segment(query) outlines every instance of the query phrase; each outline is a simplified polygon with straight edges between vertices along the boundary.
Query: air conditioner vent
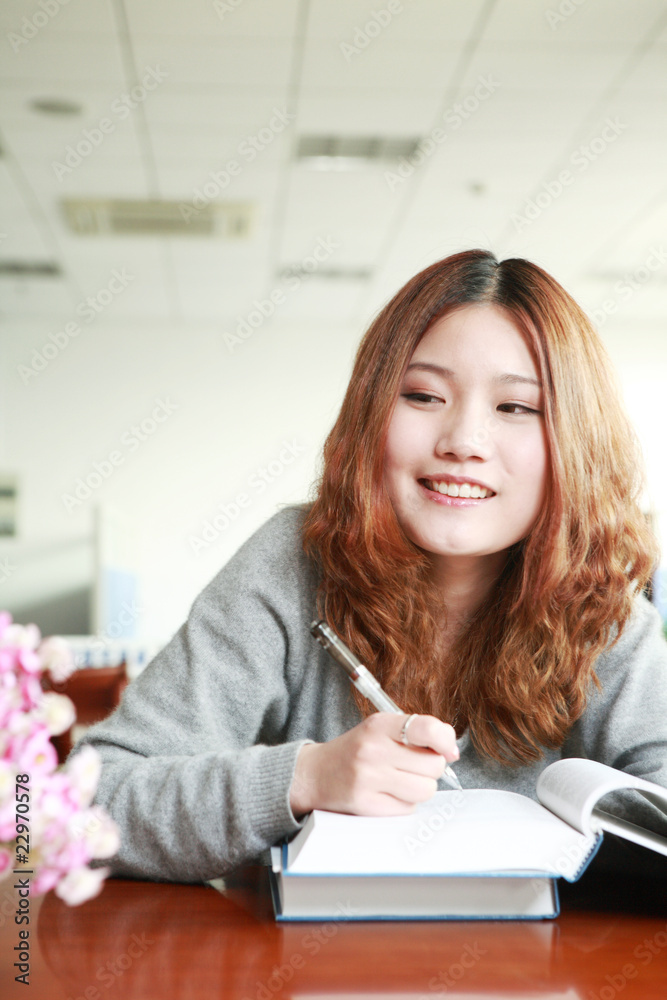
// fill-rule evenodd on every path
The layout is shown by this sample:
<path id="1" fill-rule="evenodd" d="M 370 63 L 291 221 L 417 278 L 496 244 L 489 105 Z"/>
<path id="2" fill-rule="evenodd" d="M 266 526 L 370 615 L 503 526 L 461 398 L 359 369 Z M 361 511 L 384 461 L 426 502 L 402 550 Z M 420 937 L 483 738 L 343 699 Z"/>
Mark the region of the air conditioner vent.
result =
<path id="1" fill-rule="evenodd" d="M 229 239 L 247 239 L 251 234 L 253 211 L 252 202 L 210 202 L 200 207 L 194 207 L 192 201 L 105 199 L 62 199 L 62 207 L 66 222 L 71 230 L 78 235 L 108 235 L 173 237 L 182 236 L 205 236 Z"/>
<path id="2" fill-rule="evenodd" d="M 307 161 L 318 160 L 353 160 L 371 163 L 394 161 L 402 157 L 409 157 L 415 152 L 421 137 L 391 137 L 304 135 L 299 138 L 296 158 Z"/>
<path id="3" fill-rule="evenodd" d="M 283 279 L 295 276 L 302 278 L 314 278 L 320 280 L 336 282 L 362 282 L 369 281 L 374 271 L 368 268 L 323 268 L 314 269 L 301 263 L 282 268 L 276 276 Z"/>
<path id="4" fill-rule="evenodd" d="M 4 260 L 0 260 L 0 277 L 7 276 L 11 277 L 48 278 L 61 278 L 63 273 L 60 265 L 55 262 Z"/>

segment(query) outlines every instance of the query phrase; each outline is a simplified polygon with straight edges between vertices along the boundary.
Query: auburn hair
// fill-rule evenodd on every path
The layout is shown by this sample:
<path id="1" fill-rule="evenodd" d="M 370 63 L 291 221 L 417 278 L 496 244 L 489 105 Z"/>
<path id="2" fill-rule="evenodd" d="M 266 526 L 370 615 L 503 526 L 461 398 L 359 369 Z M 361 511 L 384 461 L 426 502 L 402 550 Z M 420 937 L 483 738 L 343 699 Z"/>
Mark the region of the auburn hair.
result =
<path id="1" fill-rule="evenodd" d="M 473 250 L 455 254 L 426 268 L 408 282 L 376 317 L 361 343 L 340 414 L 324 445 L 322 473 L 304 524 L 304 548 L 319 569 L 318 613 L 335 629 L 407 713 L 432 714 L 468 732 L 479 754 L 503 763 L 526 763 L 541 758 L 545 749 L 561 745 L 570 726 L 582 713 L 595 676 L 595 658 L 619 636 L 631 613 L 634 593 L 648 581 L 657 555 L 654 537 L 638 503 L 641 467 L 636 440 L 622 408 L 605 348 L 582 310 L 560 284 L 538 266 L 519 257 L 498 261 L 489 251 Z M 383 465 L 386 434 L 406 368 L 417 345 L 435 320 L 460 307 L 476 303 L 496 306 L 514 323 L 532 349 L 544 387 L 544 416 L 548 449 L 548 481 L 544 506 L 528 536 L 513 546 L 497 584 L 458 637 L 445 663 L 438 647 L 447 608 L 429 577 L 430 556 L 405 537 L 384 486 Z M 373 709 L 354 691 L 362 716 Z"/>

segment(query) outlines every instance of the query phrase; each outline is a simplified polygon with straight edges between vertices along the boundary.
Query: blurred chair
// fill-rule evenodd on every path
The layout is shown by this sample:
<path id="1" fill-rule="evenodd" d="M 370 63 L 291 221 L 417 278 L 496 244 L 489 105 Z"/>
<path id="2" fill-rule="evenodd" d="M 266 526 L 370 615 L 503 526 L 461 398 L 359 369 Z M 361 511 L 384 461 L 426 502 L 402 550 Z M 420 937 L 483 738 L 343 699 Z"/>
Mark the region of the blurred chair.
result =
<path id="1" fill-rule="evenodd" d="M 74 744 L 88 727 L 110 715 L 120 701 L 122 693 L 128 681 L 125 661 L 117 666 L 97 667 L 86 667 L 78 669 L 65 681 L 60 683 L 48 682 L 48 689 L 68 696 L 73 702 L 76 712 L 76 720 L 72 727 L 64 733 L 53 738 L 53 743 L 57 751 L 59 762 L 64 762 Z"/>

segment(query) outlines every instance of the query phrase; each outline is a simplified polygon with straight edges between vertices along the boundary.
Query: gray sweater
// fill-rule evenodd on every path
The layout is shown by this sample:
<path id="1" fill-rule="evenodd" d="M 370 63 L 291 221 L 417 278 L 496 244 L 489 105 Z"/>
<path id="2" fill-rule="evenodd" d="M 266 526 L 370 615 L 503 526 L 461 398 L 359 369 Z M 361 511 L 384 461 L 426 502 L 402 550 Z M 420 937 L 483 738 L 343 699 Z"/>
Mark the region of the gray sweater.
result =
<path id="1" fill-rule="evenodd" d="M 361 721 L 347 677 L 313 638 L 308 627 L 315 615 L 316 576 L 300 545 L 303 508 L 287 508 L 268 521 L 244 545 L 195 600 L 187 621 L 135 682 L 129 685 L 115 714 L 89 730 L 81 742 L 95 746 L 104 764 L 96 798 L 121 826 L 122 847 L 111 865 L 118 875 L 189 882 L 212 879 L 262 855 L 270 845 L 300 829 L 287 801 L 297 754 L 304 741 L 328 742 Z M 511 768 L 480 758 L 465 733 L 459 740 L 461 757 L 455 768 L 464 788 L 504 788 L 535 797 L 535 782 L 542 768 L 563 755 L 595 759 L 667 786 L 667 648 L 656 611 L 643 598 L 637 600 L 636 613 L 615 647 L 599 657 L 596 668 L 603 690 L 592 691 L 586 711 L 574 725 L 560 751 L 546 751 L 541 763 Z M 667 818 L 648 808 L 644 820 L 667 835 Z"/>

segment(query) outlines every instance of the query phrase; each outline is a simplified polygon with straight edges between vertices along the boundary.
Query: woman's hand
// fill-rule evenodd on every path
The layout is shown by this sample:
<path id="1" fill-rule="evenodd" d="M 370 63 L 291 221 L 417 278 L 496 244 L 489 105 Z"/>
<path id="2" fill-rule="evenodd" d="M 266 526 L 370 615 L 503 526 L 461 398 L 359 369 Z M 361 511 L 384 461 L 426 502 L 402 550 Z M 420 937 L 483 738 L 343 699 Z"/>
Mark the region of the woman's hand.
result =
<path id="1" fill-rule="evenodd" d="M 326 743 L 304 745 L 298 754 L 294 776 L 290 791 L 290 805 L 295 816 L 300 816 L 316 808 L 339 812 L 373 816 L 410 814 L 417 803 L 427 800 L 433 795 L 446 764 L 459 758 L 453 727 L 432 716 L 414 716 L 409 727 L 409 746 L 404 745 L 399 738 L 406 716 L 390 713 L 374 713 L 350 731 Z"/>

